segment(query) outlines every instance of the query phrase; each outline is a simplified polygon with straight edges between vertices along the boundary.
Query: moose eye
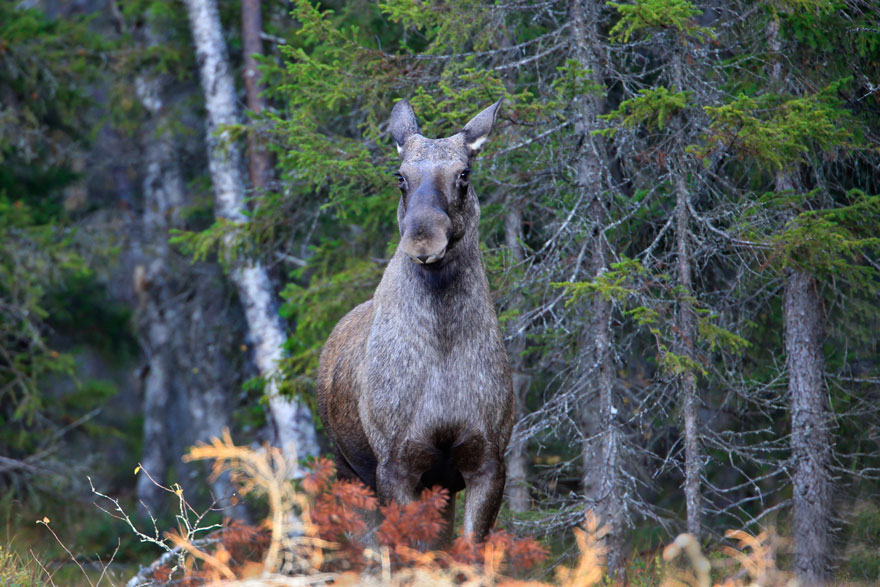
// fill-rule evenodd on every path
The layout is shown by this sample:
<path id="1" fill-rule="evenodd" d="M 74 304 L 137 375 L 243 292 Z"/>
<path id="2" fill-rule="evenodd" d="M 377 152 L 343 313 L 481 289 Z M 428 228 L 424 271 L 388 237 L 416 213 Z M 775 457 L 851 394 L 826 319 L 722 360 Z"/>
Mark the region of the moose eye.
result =
<path id="1" fill-rule="evenodd" d="M 405 189 L 406 185 L 406 181 L 404 177 L 401 173 L 395 173 L 395 175 L 398 181 L 398 188 L 402 190 Z"/>
<path id="2" fill-rule="evenodd" d="M 470 171 L 471 170 L 467 168 L 463 170 L 462 170 L 459 175 L 459 180 L 463 182 L 467 182 L 469 177 Z"/>

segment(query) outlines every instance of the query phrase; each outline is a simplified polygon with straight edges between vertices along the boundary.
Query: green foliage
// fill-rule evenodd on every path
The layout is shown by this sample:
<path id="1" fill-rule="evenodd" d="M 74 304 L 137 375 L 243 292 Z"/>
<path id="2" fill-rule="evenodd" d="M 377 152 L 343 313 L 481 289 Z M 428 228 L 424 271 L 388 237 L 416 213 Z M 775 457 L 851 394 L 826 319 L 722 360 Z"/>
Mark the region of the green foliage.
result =
<path id="1" fill-rule="evenodd" d="M 560 103 L 565 103 L 589 94 L 602 95 L 606 89 L 595 81 L 592 70 L 586 69 L 575 59 L 568 59 L 565 63 L 557 68 L 559 75 L 550 85 L 558 92 L 558 99 Z M 557 104 L 553 103 L 545 106 L 551 108 Z"/>
<path id="2" fill-rule="evenodd" d="M 8 427 L 12 421 L 31 422 L 43 403 L 39 388 L 40 380 L 52 374 L 71 374 L 73 369 L 72 356 L 53 350 L 46 341 L 44 322 L 51 312 L 46 303 L 48 291 L 58 287 L 69 277 L 86 275 L 88 271 L 82 258 L 71 249 L 69 235 L 58 232 L 54 226 L 35 224 L 32 210 L 20 200 L 12 201 L 0 194 L 0 297 L 3 301 L 0 307 L 0 402 L 12 410 L 2 413 Z"/>
<path id="3" fill-rule="evenodd" d="M 557 283 L 552 285 L 565 289 L 567 295 L 566 306 L 570 306 L 586 296 L 596 296 L 621 307 L 622 313 L 638 327 L 643 328 L 654 340 L 659 365 L 665 374 L 675 377 L 690 372 L 709 375 L 705 364 L 672 351 L 678 338 L 670 319 L 675 309 L 675 305 L 681 302 L 683 292 L 668 275 L 658 273 L 652 274 L 639 260 L 625 259 L 611 264 L 607 269 L 589 281 Z M 710 351 L 722 351 L 738 354 L 751 345 L 747 340 L 720 325 L 720 315 L 697 309 L 697 322 L 699 341 L 707 345 Z M 699 308 L 699 300 L 687 296 L 687 302 Z"/>
<path id="4" fill-rule="evenodd" d="M 170 231 L 169 243 L 177 247 L 180 252 L 192 258 L 194 262 L 205 261 L 216 257 L 222 266 L 229 268 L 239 259 L 252 254 L 253 242 L 245 231 L 246 224 L 229 220 L 224 218 L 217 218 L 213 224 L 207 229 L 200 231 L 174 229 Z"/>
<path id="5" fill-rule="evenodd" d="M 667 344 L 660 342 L 657 346 L 659 353 L 659 364 L 664 374 L 673 377 L 680 377 L 688 373 L 696 373 L 704 376 L 708 375 L 705 365 L 699 361 L 684 355 L 672 352 Z M 659 339 L 661 335 L 660 329 L 652 329 L 652 333 Z"/>
<path id="6" fill-rule="evenodd" d="M 876 252 L 880 243 L 874 228 L 880 223 L 880 195 L 869 196 L 858 190 L 854 190 L 849 194 L 852 204 L 826 209 L 802 211 L 772 237 L 773 252 L 772 257 L 779 269 L 791 267 L 822 277 L 845 277 L 854 285 L 868 292 L 874 292 L 878 289 L 876 268 L 864 261 L 864 255 Z"/>
<path id="7" fill-rule="evenodd" d="M 807 96 L 785 98 L 770 94 L 754 97 L 740 95 L 730 103 L 716 107 L 704 107 L 711 120 L 704 142 L 706 148 L 691 147 L 691 152 L 704 157 L 709 149 L 723 148 L 730 149 L 739 157 L 753 161 L 765 169 L 778 170 L 805 159 L 809 153 L 829 153 L 853 146 L 857 136 L 850 113 L 843 108 L 837 96 L 841 83 L 835 83 L 822 91 Z"/>
<path id="8" fill-rule="evenodd" d="M 564 288 L 569 296 L 565 304 L 570 305 L 578 301 L 582 296 L 597 294 L 604 300 L 622 302 L 639 291 L 638 286 L 635 280 L 646 275 L 646 268 L 637 260 L 625 259 L 610 265 L 608 270 L 604 271 L 589 281 L 575 282 L 553 283 L 554 287 Z"/>
<path id="9" fill-rule="evenodd" d="M 736 353 L 740 353 L 752 344 L 749 341 L 742 337 L 726 329 L 719 326 L 716 322 L 720 317 L 716 315 L 703 314 L 698 317 L 697 327 L 699 337 L 708 344 L 711 351 L 722 349 L 726 349 Z"/>
<path id="10" fill-rule="evenodd" d="M 36 495 L 41 491 L 58 492 L 64 486 L 69 463 L 52 464 L 45 473 L 41 459 L 52 459 L 64 428 L 81 426 L 80 419 L 115 393 L 115 387 L 92 378 L 83 383 L 76 380 L 76 344 L 94 344 L 110 354 L 132 352 L 135 343 L 128 333 L 129 311 L 106 303 L 106 294 L 93 267 L 113 257 L 102 236 L 84 238 L 83 231 L 74 230 L 64 200 L 73 188 L 84 191 L 85 151 L 93 137 L 98 116 L 92 96 L 106 73 L 112 44 L 93 30 L 89 18 L 74 17 L 51 20 L 38 10 L 16 8 L 16 3 L 1 3 L 0 8 L 0 174 L 0 453 L 21 466 L 5 467 L 0 483 L 11 496 Z M 84 427 L 97 432 L 92 422 Z"/>
<path id="11" fill-rule="evenodd" d="M 612 41 L 628 43 L 635 33 L 645 32 L 650 38 L 650 31 L 655 30 L 674 29 L 680 33 L 694 36 L 699 38 L 711 36 L 711 29 L 696 25 L 694 18 L 703 12 L 687 0 L 636 0 L 631 4 L 624 4 L 613 2 L 607 3 L 618 12 L 620 18 L 609 31 L 609 36 Z"/>
<path id="12" fill-rule="evenodd" d="M 593 131 L 593 134 L 612 137 L 619 128 L 633 129 L 642 126 L 649 129 L 663 130 L 664 123 L 672 116 L 688 107 L 690 91 L 673 92 L 664 86 L 654 88 L 641 89 L 636 97 L 623 101 L 617 109 L 605 115 L 599 115 L 601 120 L 618 121 L 617 126 Z"/>
<path id="13" fill-rule="evenodd" d="M 332 273 L 314 275 L 306 288 L 292 282 L 288 284 L 282 292 L 284 300 L 281 311 L 296 327 L 287 343 L 288 356 L 285 367 L 293 374 L 310 374 L 317 369 L 319 353 L 328 334 L 342 316 L 358 304 L 370 298 L 380 278 L 383 267 L 369 260 L 349 259 L 346 268 L 341 270 L 333 266 Z M 286 380 L 283 387 L 294 394 L 312 390 L 310 378 L 294 375 Z"/>
<path id="14" fill-rule="evenodd" d="M 107 48 L 102 38 L 90 31 L 84 19 L 49 20 L 38 10 L 17 8 L 15 3 L 1 3 L 0 8 L 0 87 L 5 95 L 0 110 L 0 162 L 9 165 L 8 158 L 14 154 L 16 159 L 26 164 L 47 156 L 60 147 L 59 141 L 69 140 L 76 134 L 85 131 L 83 112 L 91 103 L 86 90 L 89 81 L 97 78 L 103 64 L 101 53 Z"/>
<path id="15" fill-rule="evenodd" d="M 0 196 L 0 348 L 0 449 L 8 458 L 25 459 L 39 450 L 49 451 L 56 428 L 70 423 L 103 404 L 117 392 L 116 387 L 100 380 L 72 381 L 73 392 L 63 394 L 46 393 L 45 384 L 50 381 L 59 382 L 71 379 L 76 373 L 73 351 L 60 350 L 56 345 L 61 334 L 76 342 L 93 344 L 109 353 L 133 352 L 134 344 L 127 329 L 128 313 L 110 304 L 102 304 L 103 290 L 95 285 L 94 277 L 84 258 L 72 243 L 73 233 L 56 224 L 37 224 L 27 204 Z M 41 482 L 14 485 L 19 490 L 34 491 L 43 486 L 54 487 L 55 480 L 49 476 Z M 106 433 L 105 429 L 89 423 L 86 432 Z"/>
<path id="16" fill-rule="evenodd" d="M 42 571 L 34 560 L 24 559 L 16 553 L 9 550 L 0 545 L 0 583 L 6 587 L 34 587 L 46 584 L 42 577 Z"/>

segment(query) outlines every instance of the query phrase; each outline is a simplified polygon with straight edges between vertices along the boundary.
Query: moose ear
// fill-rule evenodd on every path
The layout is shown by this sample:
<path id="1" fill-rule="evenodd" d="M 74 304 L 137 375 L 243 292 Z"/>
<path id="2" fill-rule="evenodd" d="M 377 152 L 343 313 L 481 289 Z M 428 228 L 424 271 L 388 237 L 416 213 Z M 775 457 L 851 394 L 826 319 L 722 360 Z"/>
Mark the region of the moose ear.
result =
<path id="1" fill-rule="evenodd" d="M 418 134 L 419 130 L 418 123 L 413 110 L 408 101 L 404 99 L 396 103 L 392 110 L 390 117 L 390 130 L 396 143 L 398 153 L 401 154 L 404 145 L 407 139 L 414 134 Z"/>
<path id="2" fill-rule="evenodd" d="M 478 151 L 486 140 L 494 125 L 497 115 L 498 110 L 503 101 L 503 97 L 495 103 L 478 114 L 466 124 L 462 131 L 465 144 L 471 155 Z"/>

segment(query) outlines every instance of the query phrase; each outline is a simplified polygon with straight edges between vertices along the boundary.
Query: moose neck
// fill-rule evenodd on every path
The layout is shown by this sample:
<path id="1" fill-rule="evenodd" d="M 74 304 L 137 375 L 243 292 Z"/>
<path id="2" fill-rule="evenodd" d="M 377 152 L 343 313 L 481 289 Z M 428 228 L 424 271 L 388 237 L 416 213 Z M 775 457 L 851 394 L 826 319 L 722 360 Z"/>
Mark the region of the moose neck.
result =
<path id="1" fill-rule="evenodd" d="M 405 277 L 415 291 L 416 295 L 424 295 L 430 297 L 433 303 L 441 306 L 453 303 L 455 299 L 473 293 L 483 272 L 478 241 L 475 231 L 470 231 L 451 245 L 442 261 L 432 265 L 419 265 L 406 258 L 402 258 Z"/>
<path id="2" fill-rule="evenodd" d="M 416 264 L 399 250 L 394 256 L 376 292 L 375 299 L 378 303 L 384 316 L 396 315 L 398 320 L 411 324 L 414 329 L 429 328 L 447 331 L 459 330 L 462 325 L 480 325 L 495 316 L 482 263 L 476 229 L 469 230 L 450 248 L 447 259 L 436 267 Z"/>

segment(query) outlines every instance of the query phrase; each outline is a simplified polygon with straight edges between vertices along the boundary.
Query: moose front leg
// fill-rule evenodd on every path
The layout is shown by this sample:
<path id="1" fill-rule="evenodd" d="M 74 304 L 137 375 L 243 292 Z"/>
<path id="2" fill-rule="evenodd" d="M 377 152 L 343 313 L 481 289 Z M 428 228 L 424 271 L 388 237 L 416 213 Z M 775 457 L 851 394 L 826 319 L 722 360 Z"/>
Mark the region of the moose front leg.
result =
<path id="1" fill-rule="evenodd" d="M 464 535 L 470 535 L 477 541 L 483 541 L 491 528 L 502 502 L 506 471 L 503 459 L 496 456 L 486 457 L 479 467 L 472 471 L 462 472 L 466 486 L 464 525 Z"/>

